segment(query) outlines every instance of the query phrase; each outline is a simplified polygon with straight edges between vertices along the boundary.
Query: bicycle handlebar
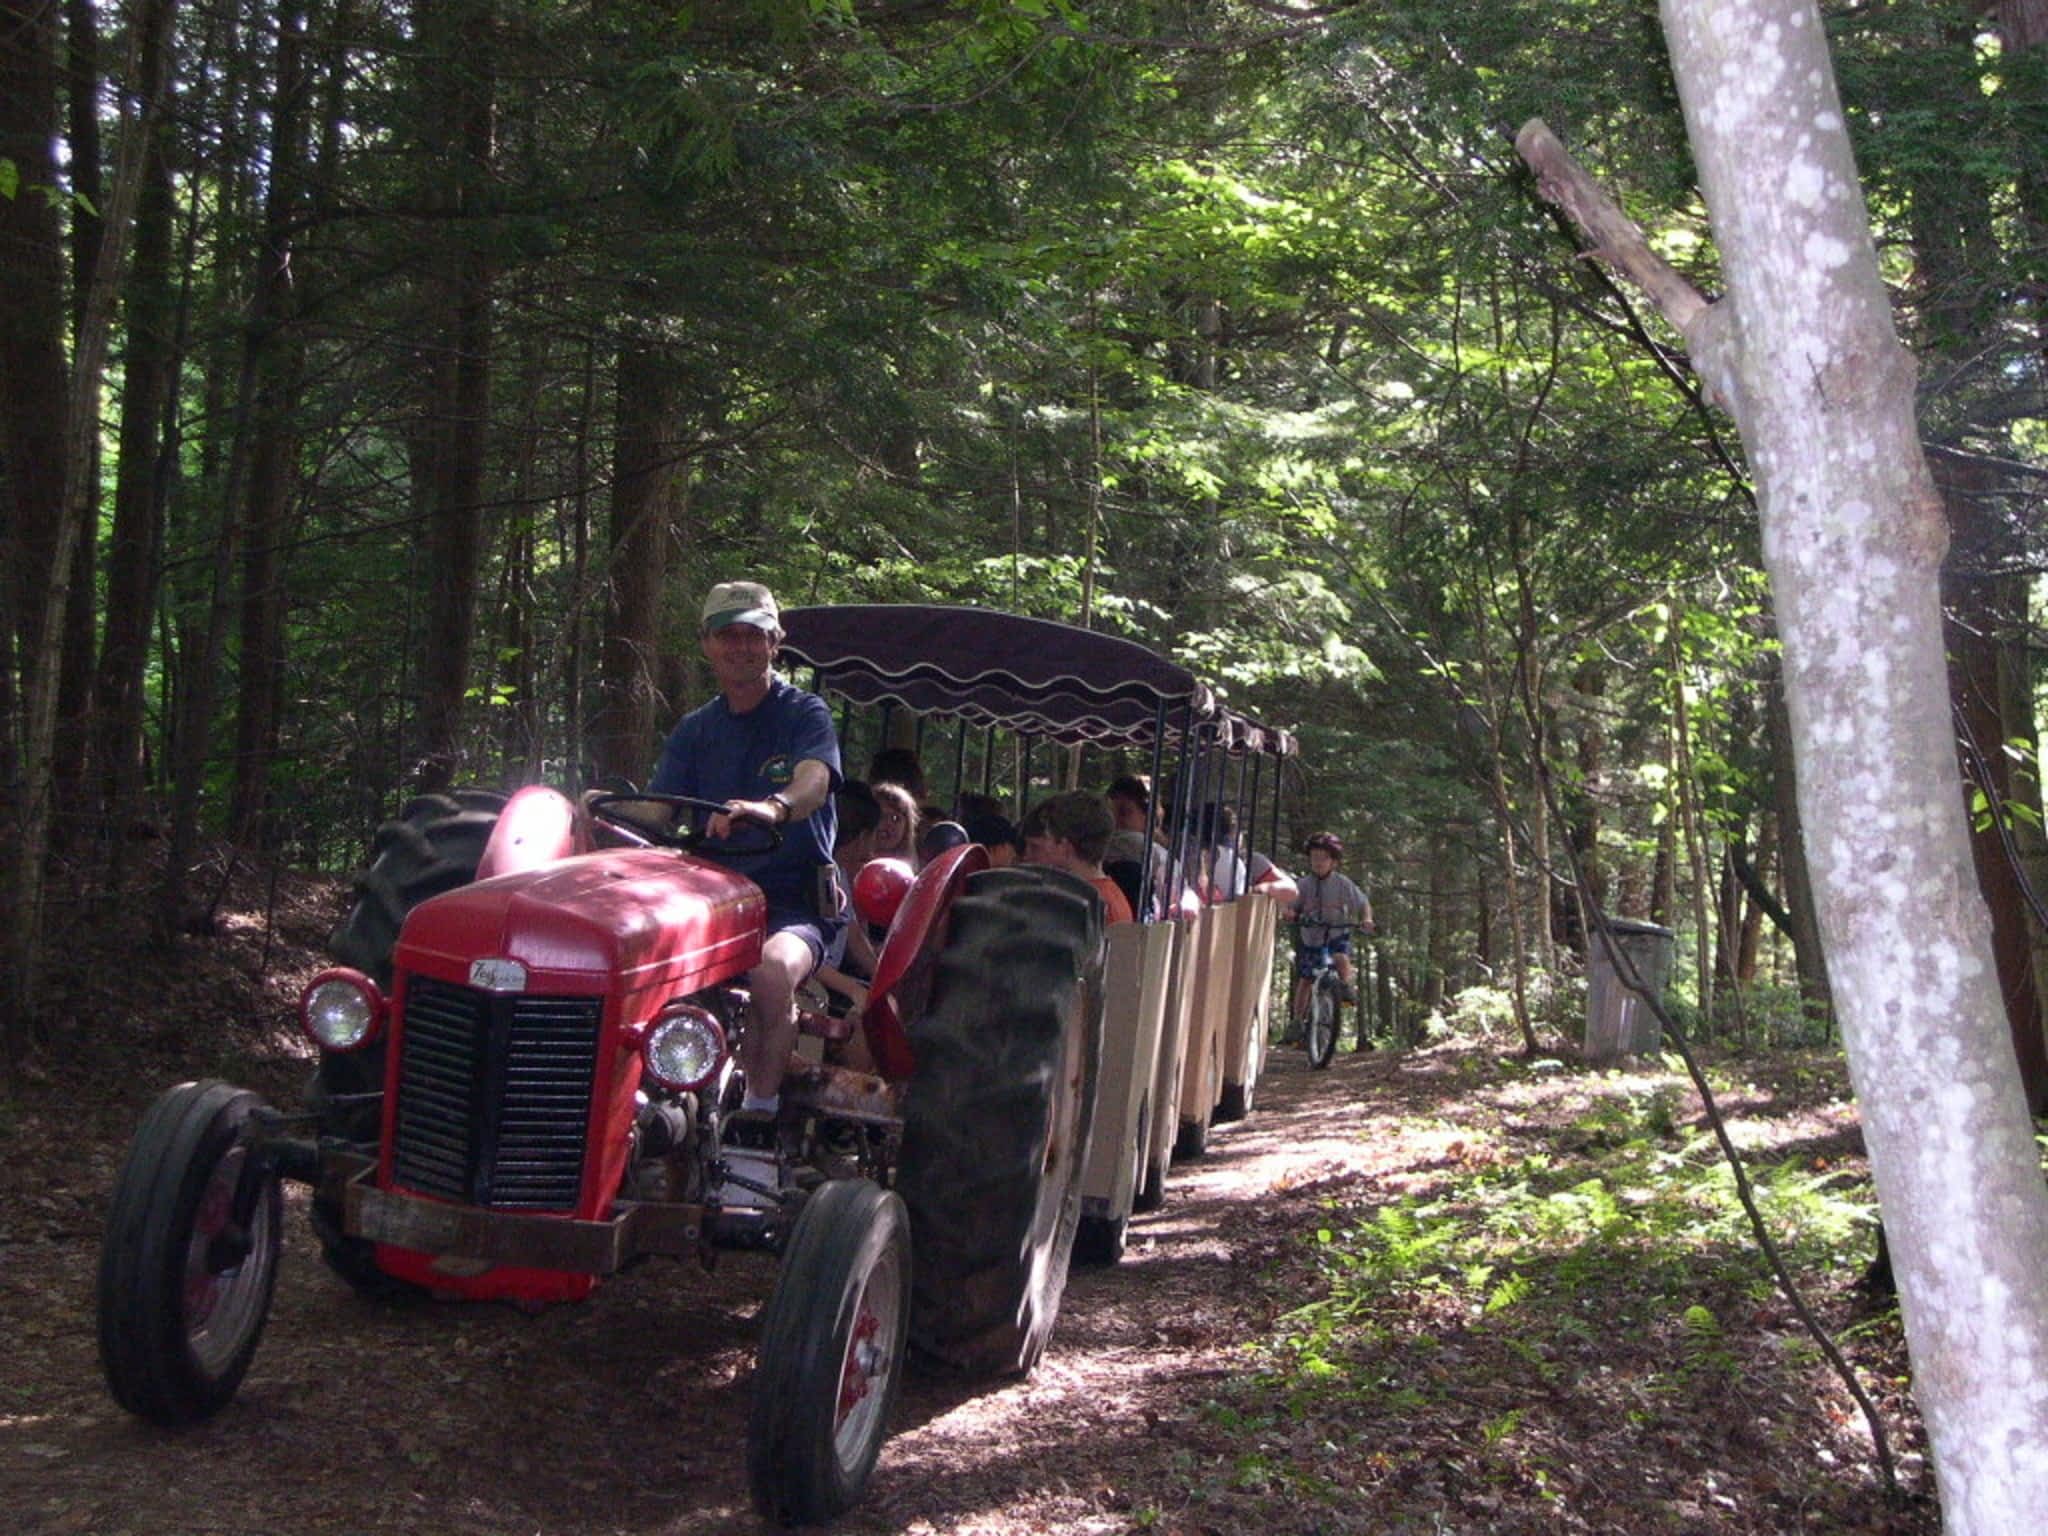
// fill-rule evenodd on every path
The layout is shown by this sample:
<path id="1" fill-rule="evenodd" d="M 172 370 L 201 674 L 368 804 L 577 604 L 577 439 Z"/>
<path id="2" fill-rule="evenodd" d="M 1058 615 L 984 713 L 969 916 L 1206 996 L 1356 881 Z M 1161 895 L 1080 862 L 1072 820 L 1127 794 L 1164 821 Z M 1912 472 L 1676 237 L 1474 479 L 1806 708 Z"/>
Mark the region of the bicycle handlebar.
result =
<path id="1" fill-rule="evenodd" d="M 1373 926 L 1363 919 L 1351 922 L 1313 918 L 1294 918 L 1292 923 L 1298 938 L 1301 929 L 1306 926 L 1316 926 L 1324 929 L 1334 935 L 1340 932 L 1348 933 Z"/>

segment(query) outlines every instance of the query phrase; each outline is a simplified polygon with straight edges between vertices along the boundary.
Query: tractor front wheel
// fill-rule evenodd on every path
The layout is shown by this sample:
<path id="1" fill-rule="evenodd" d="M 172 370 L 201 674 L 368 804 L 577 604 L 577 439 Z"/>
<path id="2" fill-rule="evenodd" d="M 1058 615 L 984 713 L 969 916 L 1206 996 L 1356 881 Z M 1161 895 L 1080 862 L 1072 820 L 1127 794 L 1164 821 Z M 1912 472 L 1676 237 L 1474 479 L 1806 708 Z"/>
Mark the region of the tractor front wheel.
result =
<path id="1" fill-rule="evenodd" d="M 788 1244 L 765 1319 L 748 1434 L 747 1461 L 754 1502 L 763 1514 L 788 1523 L 811 1524 L 831 1519 L 859 1500 L 879 1455 L 899 1385 L 907 1332 L 911 1261 L 909 1221 L 902 1200 L 865 1179 L 826 1182 L 806 1202 Z"/>
<path id="2" fill-rule="evenodd" d="M 116 1183 L 98 1270 L 97 1309 L 101 1361 L 112 1395 L 128 1411 L 159 1424 L 177 1426 L 206 1420 L 231 1401 L 253 1359 L 271 1303 L 281 1245 L 281 1196 L 277 1174 L 256 1162 L 244 1130 L 260 1099 L 223 1081 L 184 1083 L 163 1094 L 145 1114 Z"/>
<path id="3" fill-rule="evenodd" d="M 977 873 L 951 908 L 949 938 L 936 967 L 929 1008 L 909 1028 L 916 1061 L 908 1090 L 898 1186 L 909 1209 L 917 1261 L 913 1281 L 911 1340 L 923 1357 L 959 1371 L 996 1375 L 1029 1373 L 1043 1353 L 1057 1318 L 1080 1213 L 1080 1182 L 1093 1106 L 1102 1028 L 1102 928 L 1100 900 L 1085 883 L 1054 869 L 1017 867 Z"/>

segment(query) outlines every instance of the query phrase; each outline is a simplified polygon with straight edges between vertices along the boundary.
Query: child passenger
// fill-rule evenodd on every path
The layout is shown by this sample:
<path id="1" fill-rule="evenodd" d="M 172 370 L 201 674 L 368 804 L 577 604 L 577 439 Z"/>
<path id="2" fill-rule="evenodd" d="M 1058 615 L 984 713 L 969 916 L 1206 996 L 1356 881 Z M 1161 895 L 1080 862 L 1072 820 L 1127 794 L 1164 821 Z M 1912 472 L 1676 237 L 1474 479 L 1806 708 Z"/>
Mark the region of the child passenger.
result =
<path id="1" fill-rule="evenodd" d="M 880 817 L 872 856 L 901 858 L 916 866 L 919 823 L 917 804 L 910 791 L 902 785 L 884 781 L 871 784 L 872 794 L 878 803 Z"/>
<path id="2" fill-rule="evenodd" d="M 873 975 L 875 954 L 864 924 L 856 920 L 845 924 L 838 939 L 825 955 L 813 978 L 827 991 L 832 1013 L 846 1013 L 857 1020 L 865 1007 L 867 992 L 866 983 Z M 850 891 L 861 868 L 872 858 L 881 814 L 878 798 L 867 783 L 849 779 L 837 792 L 838 825 L 834 856 L 843 888 Z"/>
<path id="3" fill-rule="evenodd" d="M 1016 827 L 1004 813 L 1002 803 L 992 796 L 972 792 L 960 794 L 957 804 L 958 820 L 973 841 L 982 845 L 988 853 L 993 867 L 1008 867 L 1016 862 L 1018 852 Z"/>
<path id="4" fill-rule="evenodd" d="M 1109 809 L 1104 799 L 1081 790 L 1052 796 L 1028 809 L 1019 830 L 1024 843 L 1024 861 L 1058 868 L 1089 882 L 1103 898 L 1108 923 L 1133 921 L 1130 903 L 1115 881 L 1105 874 L 1101 862 L 1113 827 Z"/>

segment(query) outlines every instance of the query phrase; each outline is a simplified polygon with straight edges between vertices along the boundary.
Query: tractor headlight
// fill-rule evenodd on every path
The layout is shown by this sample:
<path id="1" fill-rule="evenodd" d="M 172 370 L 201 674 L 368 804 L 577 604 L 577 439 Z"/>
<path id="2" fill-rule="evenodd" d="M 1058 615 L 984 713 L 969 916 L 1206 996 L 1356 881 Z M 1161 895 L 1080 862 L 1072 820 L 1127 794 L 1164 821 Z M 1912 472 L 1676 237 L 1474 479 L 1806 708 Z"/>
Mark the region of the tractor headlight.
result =
<path id="1" fill-rule="evenodd" d="M 642 1050 L 646 1071 L 664 1088 L 678 1092 L 698 1089 L 713 1079 L 724 1059 L 726 1048 L 725 1034 L 714 1014 L 694 1004 L 672 1003 L 659 1014 L 644 1039 Z"/>
<path id="2" fill-rule="evenodd" d="M 300 1018 L 307 1035 L 324 1050 L 341 1053 L 356 1050 L 372 1042 L 380 1034 L 385 1014 L 385 1000 L 374 982 L 361 972 L 338 967 L 316 975 L 303 992 L 300 1003 Z"/>

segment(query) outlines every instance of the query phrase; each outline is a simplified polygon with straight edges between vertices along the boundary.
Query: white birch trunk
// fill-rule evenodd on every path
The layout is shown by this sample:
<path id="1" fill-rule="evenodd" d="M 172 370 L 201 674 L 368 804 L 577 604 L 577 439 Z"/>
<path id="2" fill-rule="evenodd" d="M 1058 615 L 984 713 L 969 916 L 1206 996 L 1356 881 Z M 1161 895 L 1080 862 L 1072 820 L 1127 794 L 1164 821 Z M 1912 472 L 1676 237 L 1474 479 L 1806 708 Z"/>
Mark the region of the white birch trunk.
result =
<path id="1" fill-rule="evenodd" d="M 1957 1536 L 2007 1536 L 2040 1529 L 2048 1507 L 2048 1202 L 1996 984 L 1988 917 L 1974 881 L 1948 699 L 1936 579 L 1946 534 L 1914 422 L 1914 366 L 1894 333 L 1817 10 L 1811 0 L 1659 0 L 1729 295 L 1687 326 L 1696 365 L 1735 416 L 1760 489 L 1764 546 L 1781 631 L 1801 810 L 1829 968 L 1901 1295 L 1918 1401 L 1929 1430 L 1946 1527 Z"/>

